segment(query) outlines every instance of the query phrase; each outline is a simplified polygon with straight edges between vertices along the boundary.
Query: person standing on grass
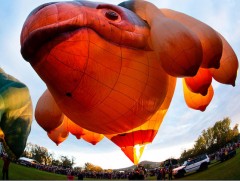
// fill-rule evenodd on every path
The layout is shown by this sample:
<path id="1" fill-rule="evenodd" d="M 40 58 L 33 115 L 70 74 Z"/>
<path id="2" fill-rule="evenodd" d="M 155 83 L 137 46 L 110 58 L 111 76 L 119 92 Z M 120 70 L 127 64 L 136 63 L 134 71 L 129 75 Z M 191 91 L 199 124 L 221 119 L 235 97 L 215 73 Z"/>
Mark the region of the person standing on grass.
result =
<path id="1" fill-rule="evenodd" d="M 162 168 L 159 170 L 158 171 L 157 176 L 157 180 L 162 180 Z"/>
<path id="2" fill-rule="evenodd" d="M 166 170 L 164 166 L 161 170 L 162 178 L 164 180 L 165 180 L 166 174 Z"/>
<path id="3" fill-rule="evenodd" d="M 168 168 L 168 179 L 171 180 L 172 180 L 172 174 L 173 168 L 171 163 Z"/>
<path id="4" fill-rule="evenodd" d="M 74 180 L 74 175 L 72 171 L 70 170 L 67 174 L 67 180 Z"/>
<path id="5" fill-rule="evenodd" d="M 8 180 L 9 179 L 8 174 L 9 170 L 10 160 L 8 156 L 7 155 L 3 155 L 3 160 L 4 164 L 3 162 L 2 175 L 2 180 L 6 180 L 4 179 Z"/>
<path id="6" fill-rule="evenodd" d="M 78 180 L 83 180 L 84 176 L 83 172 L 81 170 L 78 175 Z"/>

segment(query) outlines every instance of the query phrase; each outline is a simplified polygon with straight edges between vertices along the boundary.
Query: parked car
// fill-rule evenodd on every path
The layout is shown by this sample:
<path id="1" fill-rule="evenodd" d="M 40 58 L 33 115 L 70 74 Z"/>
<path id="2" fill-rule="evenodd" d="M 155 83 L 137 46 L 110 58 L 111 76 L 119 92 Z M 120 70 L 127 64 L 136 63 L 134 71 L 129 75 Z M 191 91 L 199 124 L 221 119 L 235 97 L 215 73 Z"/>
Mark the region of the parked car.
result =
<path id="1" fill-rule="evenodd" d="M 20 157 L 17 161 L 17 163 L 18 163 L 25 166 L 33 166 L 37 164 L 38 164 L 40 163 L 36 161 L 36 160 L 24 157 Z"/>
<path id="2" fill-rule="evenodd" d="M 198 156 L 193 159 L 190 159 L 184 162 L 182 166 L 178 167 L 173 169 L 173 175 L 175 178 L 182 177 L 187 173 L 195 171 L 200 171 L 208 168 L 208 167 L 210 160 L 207 154 L 203 154 Z"/>

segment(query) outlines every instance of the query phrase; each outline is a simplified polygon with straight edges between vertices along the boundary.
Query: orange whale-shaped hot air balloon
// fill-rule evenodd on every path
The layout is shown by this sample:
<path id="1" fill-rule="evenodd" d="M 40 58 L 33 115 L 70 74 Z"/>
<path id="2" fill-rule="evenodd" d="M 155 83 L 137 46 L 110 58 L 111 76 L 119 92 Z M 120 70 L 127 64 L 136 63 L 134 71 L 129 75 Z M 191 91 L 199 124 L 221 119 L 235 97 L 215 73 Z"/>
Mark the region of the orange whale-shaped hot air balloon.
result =
<path id="1" fill-rule="evenodd" d="M 81 128 L 86 129 L 92 132 L 105 135 L 118 146 L 136 164 L 139 160 L 146 144 L 153 140 L 161 124 L 170 104 L 174 91 L 176 78 L 183 78 L 184 84 L 184 94 L 187 105 L 191 108 L 203 111 L 213 98 L 213 89 L 211 83 L 212 77 L 220 83 L 234 85 L 238 67 L 238 60 L 232 48 L 222 36 L 206 24 L 180 12 L 164 9 L 160 9 L 148 1 L 131 0 L 115 5 L 83 1 L 53 2 L 41 5 L 31 12 L 24 24 L 21 34 L 21 52 L 24 59 L 28 61 L 40 77 L 46 84 L 50 93 L 64 116 L 68 118 Z"/>
<path id="2" fill-rule="evenodd" d="M 149 26 L 134 13 L 124 8 L 118 6 L 82 1 L 76 2 L 66 2 L 46 4 L 34 10 L 29 16 L 24 25 L 21 37 L 21 51 L 24 58 L 29 61 L 36 71 L 45 82 L 56 102 L 65 115 L 77 124 L 86 129 L 95 132 L 107 134 L 118 133 L 130 130 L 140 125 L 148 120 L 160 107 L 165 97 L 168 84 L 167 79 L 167 74 L 161 70 L 161 63 L 157 60 L 155 52 L 150 50 L 148 44 L 149 30 Z M 40 18 L 45 16 L 44 20 Z"/>

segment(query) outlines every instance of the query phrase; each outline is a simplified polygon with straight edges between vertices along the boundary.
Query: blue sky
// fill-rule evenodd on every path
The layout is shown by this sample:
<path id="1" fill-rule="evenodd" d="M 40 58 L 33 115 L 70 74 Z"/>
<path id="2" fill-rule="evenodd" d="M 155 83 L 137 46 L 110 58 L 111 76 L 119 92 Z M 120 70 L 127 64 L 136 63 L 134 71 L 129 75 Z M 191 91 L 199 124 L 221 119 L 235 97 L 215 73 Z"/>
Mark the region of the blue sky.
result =
<path id="1" fill-rule="evenodd" d="M 183 149 L 191 147 L 203 129 L 213 126 L 215 122 L 221 120 L 225 117 L 230 117 L 233 127 L 236 123 L 240 124 L 240 95 L 239 91 L 240 85 L 240 78 L 238 77 L 234 89 L 232 86 L 220 84 L 214 81 L 213 83 L 215 94 L 211 103 L 207 108 L 205 112 L 196 111 L 188 108 L 185 104 L 180 80 L 178 81 L 176 90 L 169 110 L 154 141 L 146 147 L 141 160 L 162 161 L 170 157 L 179 157 Z M 2 1 L 0 8 L 0 20 L 1 24 L 0 31 L 0 67 L 4 69 L 6 73 L 10 74 L 26 84 L 29 88 L 33 102 L 34 108 L 41 94 L 46 90 L 45 84 L 38 76 L 31 67 L 30 64 L 24 61 L 20 53 L 20 35 L 23 24 L 30 11 L 39 5 L 48 2 L 52 0 L 15 0 L 13 1 Z M 239 15 L 240 4 L 240 0 L 152 0 L 151 2 L 160 8 L 168 8 L 182 12 L 192 16 L 206 23 L 222 34 L 229 41 L 239 58 L 240 55 L 240 13 Z M 120 168 L 132 165 L 131 161 L 122 153 L 120 149 L 107 139 L 105 138 L 95 146 L 92 145 L 82 140 L 78 140 L 70 134 L 67 140 L 58 146 L 49 139 L 45 131 L 38 125 L 34 119 L 31 132 L 28 141 L 35 144 L 46 147 L 50 152 L 54 152 L 55 156 L 66 155 L 70 157 L 75 157 L 76 166 L 82 166 L 87 162 L 106 168 Z M 116 0 L 112 0 L 111 3 L 117 4 L 122 1 Z M 109 2 L 105 0 L 101 2 Z"/>

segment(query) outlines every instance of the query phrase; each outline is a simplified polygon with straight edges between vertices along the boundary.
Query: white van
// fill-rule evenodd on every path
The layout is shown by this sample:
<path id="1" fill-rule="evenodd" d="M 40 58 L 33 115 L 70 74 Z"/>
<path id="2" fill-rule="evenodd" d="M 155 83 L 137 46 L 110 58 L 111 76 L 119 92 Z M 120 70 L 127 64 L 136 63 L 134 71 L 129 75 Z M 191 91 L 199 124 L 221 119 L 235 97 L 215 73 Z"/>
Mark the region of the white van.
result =
<path id="1" fill-rule="evenodd" d="M 18 160 L 18 163 L 22 164 L 20 165 L 31 166 L 35 164 L 39 164 L 40 163 L 36 161 L 36 160 L 24 157 L 20 157 Z"/>

